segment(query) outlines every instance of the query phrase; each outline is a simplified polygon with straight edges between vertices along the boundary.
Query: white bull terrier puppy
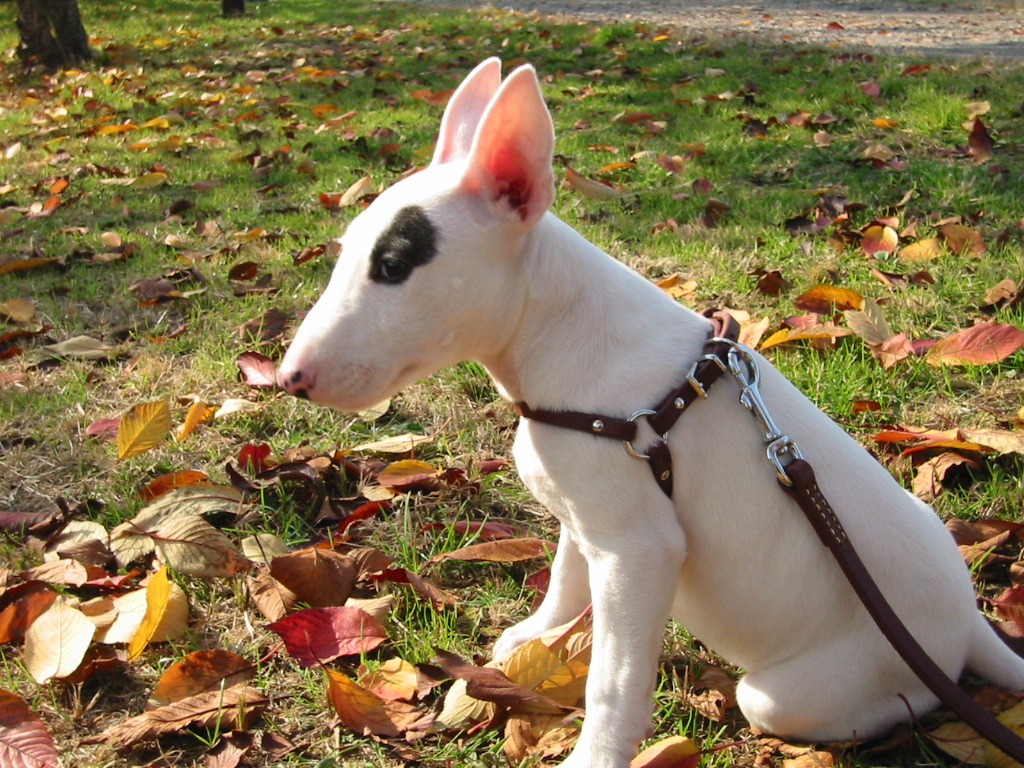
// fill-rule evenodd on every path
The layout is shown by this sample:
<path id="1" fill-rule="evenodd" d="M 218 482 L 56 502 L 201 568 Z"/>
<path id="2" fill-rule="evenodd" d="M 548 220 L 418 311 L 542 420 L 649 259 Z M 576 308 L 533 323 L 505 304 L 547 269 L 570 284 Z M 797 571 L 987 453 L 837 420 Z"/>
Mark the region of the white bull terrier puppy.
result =
<path id="1" fill-rule="evenodd" d="M 549 592 L 537 613 L 505 631 L 493 649 L 497 658 L 593 605 L 594 639 L 582 733 L 566 768 L 625 768 L 650 730 L 656 670 L 666 618 L 673 616 L 696 637 L 746 672 L 736 694 L 747 721 L 766 732 L 801 741 L 865 740 L 936 706 L 937 701 L 883 638 L 793 500 L 779 489 L 755 424 L 737 401 L 738 387 L 727 377 L 669 433 L 676 489 L 672 499 L 661 492 L 650 471 L 611 440 L 523 418 L 513 447 L 516 464 L 525 484 L 562 524 Z M 587 411 L 623 417 L 649 407 L 682 382 L 710 336 L 709 322 L 594 246 L 547 210 L 554 197 L 553 125 L 532 66 L 519 67 L 502 83 L 499 60 L 479 64 L 455 92 L 443 116 L 435 155 L 428 168 L 392 186 L 350 223 L 329 285 L 302 323 L 278 373 L 282 389 L 343 410 L 363 409 L 443 367 L 468 358 L 483 363 L 504 396 L 537 409 Z M 1004 645 L 977 610 L 971 579 L 951 536 L 931 509 L 904 491 L 882 466 L 757 353 L 762 395 L 778 423 L 817 467 L 818 482 L 888 601 L 933 660 L 954 680 L 966 669 L 1009 689 L 1024 689 L 1024 663 Z"/>

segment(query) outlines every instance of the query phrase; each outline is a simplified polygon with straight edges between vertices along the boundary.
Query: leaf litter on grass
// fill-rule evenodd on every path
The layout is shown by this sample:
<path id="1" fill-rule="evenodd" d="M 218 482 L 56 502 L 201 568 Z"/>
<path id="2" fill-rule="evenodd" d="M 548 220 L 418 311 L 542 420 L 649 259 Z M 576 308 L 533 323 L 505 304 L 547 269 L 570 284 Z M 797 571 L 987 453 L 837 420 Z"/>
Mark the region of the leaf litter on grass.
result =
<path id="1" fill-rule="evenodd" d="M 363 666 L 344 654 L 324 668 L 325 693 L 308 717 L 322 721 L 328 702 L 351 731 L 378 733 L 397 760 L 442 755 L 453 732 L 428 734 L 439 695 L 430 669 L 401 658 L 418 609 L 459 614 L 490 630 L 470 584 L 541 572 L 550 552 L 547 533 L 512 513 L 520 497 L 464 458 L 475 450 L 451 442 L 444 405 L 426 417 L 408 392 L 375 414 L 376 422 L 339 423 L 330 436 L 316 415 L 270 434 L 299 413 L 273 394 L 273 362 L 300 303 L 272 307 L 266 298 L 316 290 L 344 222 L 389 183 L 427 161 L 437 116 L 458 75 L 497 47 L 536 62 L 545 73 L 566 159 L 560 212 L 618 254 L 641 222 L 652 235 L 637 246 L 663 262 L 678 298 L 689 303 L 740 303 L 753 342 L 784 360 L 831 360 L 861 344 L 873 366 L 858 398 L 887 403 L 867 412 L 865 438 L 884 427 L 907 436 L 881 444 L 883 457 L 912 464 L 915 491 L 937 497 L 1003 469 L 1019 477 L 1019 397 L 1006 396 L 926 429 L 899 417 L 906 380 L 929 376 L 920 359 L 962 389 L 1019 370 L 1020 223 L 1001 199 L 1016 183 L 1004 168 L 1016 160 L 1011 75 L 935 64 L 902 66 L 842 52 L 736 51 L 641 24 L 554 27 L 546 20 L 508 15 L 404 17 L 391 8 L 338 10 L 314 22 L 269 10 L 233 23 L 183 10 L 174 34 L 133 27 L 118 7 L 100 3 L 95 21 L 103 61 L 94 72 L 38 73 L 13 82 L 3 105 L 22 119 L 4 138 L 1 278 L 20 286 L 0 304 L 0 387 L 20 403 L 54 395 L 80 377 L 82 394 L 44 428 L 19 413 L 0 436 L 0 455 L 24 481 L 12 492 L 11 531 L 45 557 L 70 562 L 59 571 L 11 567 L 0 607 L 5 643 L 24 652 L 25 636 L 46 614 L 80 659 L 66 679 L 93 686 L 107 674 L 125 675 L 155 695 L 162 683 L 144 667 L 170 648 L 210 589 L 225 616 L 243 614 L 250 627 L 222 635 L 246 665 L 271 664 L 273 679 L 243 680 L 219 662 L 202 688 L 118 723 L 113 711 L 91 733 L 141 749 L 186 727 L 247 727 L 259 711 L 273 725 L 302 683 L 287 647 L 276 647 L 264 626 L 314 608 L 372 614 L 388 636 L 368 651 L 358 634 L 322 621 L 314 648 L 336 648 L 355 634 Z M 458 682 L 448 687 L 453 709 L 498 726 L 510 759 L 566 754 L 585 673 L 583 657 L 544 642 L 470 697 Z M 163 402 L 169 413 L 124 426 L 126 453 L 115 470 L 115 447 L 97 437 L 72 438 L 84 423 L 115 436 L 129 404 Z M 479 396 L 454 401 L 472 413 L 471 443 L 491 424 L 503 453 L 513 416 Z M 41 516 L 23 507 L 27 487 L 38 499 L 105 497 L 108 506 L 87 530 L 76 527 L 97 512 L 70 504 Z M 269 729 L 248 745 L 221 739 L 239 755 L 295 754 L 313 743 L 296 728 L 297 746 L 273 746 Z M 688 765 L 702 748 L 669 739 L 637 765 L 659 765 L 659 752 Z M 684 693 L 706 715 L 733 709 L 717 687 Z M 377 674 L 393 661 L 417 684 L 384 696 Z M 761 746 L 762 764 L 830 755 L 765 743 Z M 970 196 L 931 182 L 929 165 L 962 176 Z M 939 79 L 961 102 L 945 123 L 933 117 L 949 108 L 931 82 Z M 8 728 L 40 729 L 27 703 Z M 11 679 L 45 713 L 51 706 L 24 680 Z M 69 656 L 39 664 L 42 678 L 73 664 Z M 681 68 L 670 76 L 654 72 L 668 51 Z M 182 663 L 206 641 L 198 635 L 179 646 Z M 908 105 L 925 104 L 937 129 L 926 128 Z M 245 545 L 243 536 L 266 528 L 283 535 Z M 60 752 L 70 754 L 81 735 L 63 732 Z M 708 253 L 745 254 L 738 269 Z M 842 92 L 815 89 L 822 71 Z M 314 666 L 333 653 L 315 649 L 303 657 Z M 774 202 L 753 211 L 749 201 L 777 192 Z M 80 613 L 96 631 L 88 644 L 82 639 Z M 310 452 L 310 434 L 337 444 Z"/>

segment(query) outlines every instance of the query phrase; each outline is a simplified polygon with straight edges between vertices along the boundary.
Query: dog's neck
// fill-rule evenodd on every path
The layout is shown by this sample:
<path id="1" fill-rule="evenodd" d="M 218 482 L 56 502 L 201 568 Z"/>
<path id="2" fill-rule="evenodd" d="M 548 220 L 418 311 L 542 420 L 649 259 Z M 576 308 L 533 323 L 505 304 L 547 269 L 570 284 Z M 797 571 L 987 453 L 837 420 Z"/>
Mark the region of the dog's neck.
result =
<path id="1" fill-rule="evenodd" d="M 677 382 L 682 371 L 695 361 L 707 336 L 708 323 L 698 315 L 682 307 L 659 288 L 599 249 L 554 215 L 549 213 L 522 241 L 522 285 L 510 288 L 510 295 L 519 297 L 507 308 L 504 343 L 498 352 L 481 360 L 506 397 L 536 407 L 583 410 L 615 409 L 628 411 L 655 403 Z"/>

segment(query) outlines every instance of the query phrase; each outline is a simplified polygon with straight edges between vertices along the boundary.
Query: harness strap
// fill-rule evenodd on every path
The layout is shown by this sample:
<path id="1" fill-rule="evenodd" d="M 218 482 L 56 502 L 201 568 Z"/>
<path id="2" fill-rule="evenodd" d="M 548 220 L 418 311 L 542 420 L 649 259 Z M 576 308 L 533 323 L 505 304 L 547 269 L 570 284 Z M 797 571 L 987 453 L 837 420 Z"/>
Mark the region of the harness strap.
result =
<path id="1" fill-rule="evenodd" d="M 728 344 L 711 340 L 721 338 L 736 341 L 740 330 L 738 322 L 726 312 L 709 308 L 702 313 L 711 323 L 712 327 L 705 353 L 688 375 L 685 381 L 667 395 L 655 408 L 638 412 L 627 418 L 605 416 L 600 414 L 563 410 L 534 409 L 524 402 L 517 402 L 515 406 L 517 413 L 524 418 L 559 427 L 623 441 L 632 455 L 646 459 L 656 482 L 666 495 L 671 496 L 673 488 L 671 455 L 666 440 L 659 439 L 646 449 L 646 454 L 638 454 L 632 446 L 637 434 L 637 419 L 641 416 L 648 416 L 648 422 L 658 435 L 666 435 L 685 411 L 697 400 L 704 398 L 712 385 L 726 369 Z"/>

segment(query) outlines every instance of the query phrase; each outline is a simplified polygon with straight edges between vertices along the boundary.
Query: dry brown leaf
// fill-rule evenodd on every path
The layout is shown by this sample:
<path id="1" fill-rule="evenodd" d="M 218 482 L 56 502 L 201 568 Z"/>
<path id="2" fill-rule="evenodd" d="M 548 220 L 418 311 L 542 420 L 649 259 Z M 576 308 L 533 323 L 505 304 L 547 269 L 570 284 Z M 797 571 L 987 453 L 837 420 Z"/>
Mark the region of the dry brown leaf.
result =
<path id="1" fill-rule="evenodd" d="M 270 701 L 261 692 L 247 685 L 195 695 L 179 701 L 141 714 L 112 727 L 96 736 L 85 739 L 83 743 L 106 742 L 121 749 L 130 747 L 141 742 L 152 741 L 165 734 L 178 732 L 190 726 L 196 726 L 201 728 L 214 727 L 221 731 L 246 729 Z"/>
<path id="2" fill-rule="evenodd" d="M 229 688 L 248 682 L 257 674 L 255 665 L 243 657 L 229 651 L 218 649 L 193 651 L 175 662 L 164 671 L 147 704 L 147 709 L 152 709 L 179 701 L 198 694 Z"/>
<path id="3" fill-rule="evenodd" d="M 351 558 L 330 550 L 309 548 L 289 554 L 273 558 L 270 567 L 270 574 L 310 606 L 319 607 L 344 605 L 351 593 L 357 574 L 357 568 Z"/>
<path id="4" fill-rule="evenodd" d="M 252 565 L 236 548 L 229 538 L 197 515 L 178 516 L 160 528 L 154 536 L 154 543 L 161 560 L 179 572 L 187 575 L 204 578 L 228 578 L 250 570 Z"/>

